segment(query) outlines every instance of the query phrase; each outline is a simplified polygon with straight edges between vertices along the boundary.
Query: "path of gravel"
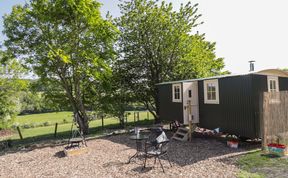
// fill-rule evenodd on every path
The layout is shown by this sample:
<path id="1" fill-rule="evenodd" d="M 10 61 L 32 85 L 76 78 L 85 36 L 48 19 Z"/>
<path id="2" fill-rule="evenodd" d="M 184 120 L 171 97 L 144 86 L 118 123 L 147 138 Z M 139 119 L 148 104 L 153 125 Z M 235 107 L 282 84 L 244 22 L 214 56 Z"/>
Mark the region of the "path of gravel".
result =
<path id="1" fill-rule="evenodd" d="M 8 153 L 0 156 L 0 177 L 89 177 L 103 177 L 107 178 L 112 177 L 158 177 L 235 177 L 239 170 L 236 166 L 226 161 L 221 161 L 225 158 L 244 150 L 239 149 L 235 150 L 227 147 L 222 143 L 215 140 L 209 139 L 208 140 L 196 138 L 191 142 L 183 142 L 171 141 L 169 153 L 173 167 L 170 169 L 168 161 L 164 160 L 163 163 L 166 173 L 164 174 L 161 169 L 160 165 L 158 161 L 153 169 L 153 160 L 149 160 L 147 164 L 149 166 L 144 170 L 142 170 L 142 161 L 138 160 L 129 164 L 125 164 L 130 156 L 135 153 L 135 142 L 129 139 L 129 135 L 116 135 L 118 136 L 105 137 L 88 141 L 89 153 L 78 156 L 62 157 L 61 152 L 64 146 L 50 147 L 42 148 L 27 152 Z"/>

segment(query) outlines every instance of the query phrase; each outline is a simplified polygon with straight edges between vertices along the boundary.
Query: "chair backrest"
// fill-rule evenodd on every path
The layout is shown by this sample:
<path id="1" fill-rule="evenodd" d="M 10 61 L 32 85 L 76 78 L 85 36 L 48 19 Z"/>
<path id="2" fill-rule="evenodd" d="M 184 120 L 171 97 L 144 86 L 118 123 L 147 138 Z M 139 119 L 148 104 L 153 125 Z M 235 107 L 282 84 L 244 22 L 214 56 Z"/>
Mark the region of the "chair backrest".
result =
<path id="1" fill-rule="evenodd" d="M 149 135 L 148 140 L 148 141 L 152 142 L 157 140 L 155 139 L 160 135 L 161 135 L 162 132 L 163 131 L 158 128 L 154 128 L 152 129 L 151 130 L 151 131 Z"/>
<path id="2" fill-rule="evenodd" d="M 167 140 L 162 142 L 161 142 L 157 144 L 157 148 L 160 150 L 161 154 L 166 153 L 168 151 L 169 147 L 169 142 L 171 141 Z"/>
<path id="3" fill-rule="evenodd" d="M 158 137 L 156 139 L 157 143 L 163 142 L 168 140 L 168 139 L 164 131 L 163 130 L 159 136 L 158 134 Z"/>

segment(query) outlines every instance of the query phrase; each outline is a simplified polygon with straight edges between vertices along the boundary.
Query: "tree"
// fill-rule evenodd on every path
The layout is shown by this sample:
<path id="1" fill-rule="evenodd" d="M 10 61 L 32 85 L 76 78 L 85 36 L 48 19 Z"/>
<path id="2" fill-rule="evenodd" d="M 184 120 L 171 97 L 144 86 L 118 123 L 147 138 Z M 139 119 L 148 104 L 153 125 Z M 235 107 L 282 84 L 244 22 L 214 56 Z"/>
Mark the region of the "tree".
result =
<path id="1" fill-rule="evenodd" d="M 154 116 L 158 123 L 159 109 L 157 102 L 157 89 L 156 84 L 166 81 L 200 77 L 205 77 L 221 73 L 221 69 L 224 67 L 223 58 L 216 58 L 215 51 L 215 43 L 211 43 L 205 40 L 204 34 L 198 34 L 192 35 L 191 31 L 203 22 L 198 22 L 201 15 L 198 14 L 197 4 L 193 5 L 190 2 L 181 6 L 179 11 L 173 11 L 173 6 L 164 2 L 160 4 L 156 1 L 150 0 L 134 0 L 127 2 L 123 2 L 120 6 L 122 16 L 116 19 L 117 25 L 121 33 L 118 46 L 120 57 L 117 62 L 117 67 L 120 71 L 123 84 L 127 91 L 133 92 L 138 101 L 142 102 L 146 107 Z"/>
<path id="2" fill-rule="evenodd" d="M 100 3 L 94 0 L 31 0 L 23 6 L 18 5 L 13 7 L 12 12 L 4 17 L 4 32 L 8 38 L 4 44 L 17 58 L 25 61 L 43 81 L 56 84 L 63 89 L 59 92 L 65 95 L 74 112 L 74 116 L 80 127 L 80 131 L 87 135 L 88 132 L 88 117 L 86 113 L 85 100 L 85 90 L 87 86 L 92 86 L 97 84 L 107 72 L 111 72 L 109 65 L 114 56 L 113 46 L 115 39 L 117 29 L 113 26 L 110 19 L 104 20 L 101 16 L 99 9 Z"/>
<path id="3" fill-rule="evenodd" d="M 282 70 L 286 72 L 288 72 L 288 68 L 283 68 Z"/>
<path id="4" fill-rule="evenodd" d="M 135 101 L 132 93 L 124 87 L 122 87 L 122 84 L 119 71 L 118 72 L 116 68 L 114 69 L 113 70 L 113 74 L 103 83 L 99 86 L 102 86 L 102 92 L 97 96 L 96 92 L 95 95 L 98 99 L 94 99 L 99 101 L 97 110 L 115 117 L 119 119 L 120 126 L 123 128 L 125 127 L 125 113 L 131 106 Z"/>
<path id="5" fill-rule="evenodd" d="M 6 128 L 8 123 L 13 121 L 15 117 L 20 111 L 21 107 L 20 100 L 20 93 L 27 88 L 27 82 L 24 80 L 19 79 L 19 75 L 25 71 L 22 67 L 18 62 L 17 60 L 13 59 L 7 60 L 9 56 L 10 55 L 8 55 L 2 51 L 0 51 L 0 107 L 0 129 L 5 128 Z"/>

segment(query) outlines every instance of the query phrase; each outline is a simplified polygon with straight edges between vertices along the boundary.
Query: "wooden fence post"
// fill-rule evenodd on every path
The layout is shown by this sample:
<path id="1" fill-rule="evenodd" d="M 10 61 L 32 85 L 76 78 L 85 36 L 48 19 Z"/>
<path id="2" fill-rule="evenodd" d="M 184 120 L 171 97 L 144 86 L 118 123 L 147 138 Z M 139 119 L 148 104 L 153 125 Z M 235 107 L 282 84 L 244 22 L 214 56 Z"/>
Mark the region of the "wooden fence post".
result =
<path id="1" fill-rule="evenodd" d="M 125 111 L 124 120 L 125 128 L 128 124 L 128 113 L 126 112 Z"/>
<path id="2" fill-rule="evenodd" d="M 136 112 L 134 110 L 134 127 L 136 124 Z"/>
<path id="3" fill-rule="evenodd" d="M 57 133 L 58 123 L 56 123 L 55 126 L 54 136 L 56 139 Z"/>
<path id="4" fill-rule="evenodd" d="M 17 126 L 17 130 L 21 140 L 23 139 L 22 133 L 21 132 L 19 126 Z"/>
<path id="5" fill-rule="evenodd" d="M 102 125 L 102 132 L 104 129 L 104 115 L 102 113 L 101 117 Z"/>
<path id="6" fill-rule="evenodd" d="M 139 112 L 137 112 L 137 121 L 139 124 Z"/>

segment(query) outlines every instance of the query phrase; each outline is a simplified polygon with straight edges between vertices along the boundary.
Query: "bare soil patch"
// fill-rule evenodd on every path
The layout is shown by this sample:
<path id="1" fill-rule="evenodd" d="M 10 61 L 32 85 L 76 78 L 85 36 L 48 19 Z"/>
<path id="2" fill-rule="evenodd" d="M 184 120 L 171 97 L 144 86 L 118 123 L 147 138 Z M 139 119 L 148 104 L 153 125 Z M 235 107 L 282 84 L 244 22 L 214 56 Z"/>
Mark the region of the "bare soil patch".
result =
<path id="1" fill-rule="evenodd" d="M 0 140 L 4 137 L 12 136 L 14 133 L 12 130 L 6 129 L 4 130 L 0 130 Z"/>

